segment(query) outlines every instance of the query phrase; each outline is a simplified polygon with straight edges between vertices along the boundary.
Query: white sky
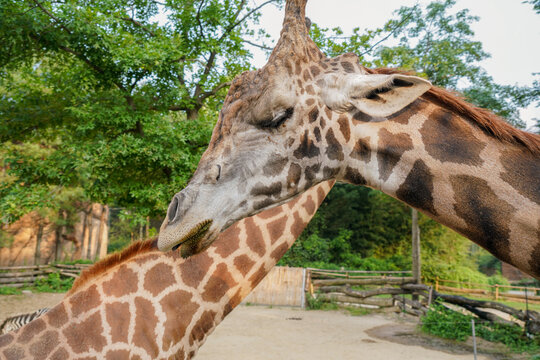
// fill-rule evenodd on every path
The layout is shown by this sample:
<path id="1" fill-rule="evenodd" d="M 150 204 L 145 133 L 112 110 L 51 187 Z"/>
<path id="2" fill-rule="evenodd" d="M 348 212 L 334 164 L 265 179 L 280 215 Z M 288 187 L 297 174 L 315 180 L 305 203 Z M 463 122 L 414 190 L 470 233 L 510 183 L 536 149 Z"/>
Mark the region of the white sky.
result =
<path id="1" fill-rule="evenodd" d="M 523 4 L 521 0 L 457 0 L 457 4 L 453 7 L 454 12 L 468 7 L 471 15 L 479 16 L 480 20 L 472 26 L 475 33 L 475 40 L 481 41 L 484 49 L 492 57 L 480 63 L 494 79 L 497 83 L 504 84 L 531 85 L 534 78 L 532 73 L 540 71 L 540 16 L 535 13 L 530 4 Z M 305 14 L 321 27 L 341 27 L 346 35 L 355 27 L 374 29 L 381 26 L 392 17 L 392 12 L 401 6 L 411 6 L 417 3 L 427 4 L 431 1 L 421 0 L 309 0 Z M 262 11 L 261 24 L 274 40 L 278 39 L 283 17 L 283 8 L 281 11 L 272 6 L 265 6 Z M 534 124 L 533 118 L 540 118 L 540 109 L 533 106 L 521 111 L 521 116 L 527 123 L 527 128 Z M 254 65 L 261 68 L 266 62 L 266 55 L 254 48 Z"/>

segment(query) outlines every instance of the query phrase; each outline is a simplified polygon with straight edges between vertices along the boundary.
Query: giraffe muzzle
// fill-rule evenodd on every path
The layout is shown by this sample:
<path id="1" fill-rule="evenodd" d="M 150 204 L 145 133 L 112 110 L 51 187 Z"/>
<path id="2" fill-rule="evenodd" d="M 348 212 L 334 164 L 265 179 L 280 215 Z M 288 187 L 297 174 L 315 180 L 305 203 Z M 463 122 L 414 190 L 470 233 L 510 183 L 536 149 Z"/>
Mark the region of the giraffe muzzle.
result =
<path id="1" fill-rule="evenodd" d="M 211 219 L 207 219 L 199 223 L 183 234 L 174 231 L 172 232 L 166 230 L 161 232 L 158 241 L 158 247 L 160 251 L 176 250 L 181 247 L 181 254 L 183 257 L 187 257 L 196 253 L 202 250 L 201 246 L 199 244 L 201 240 L 208 232 L 213 222 Z"/>

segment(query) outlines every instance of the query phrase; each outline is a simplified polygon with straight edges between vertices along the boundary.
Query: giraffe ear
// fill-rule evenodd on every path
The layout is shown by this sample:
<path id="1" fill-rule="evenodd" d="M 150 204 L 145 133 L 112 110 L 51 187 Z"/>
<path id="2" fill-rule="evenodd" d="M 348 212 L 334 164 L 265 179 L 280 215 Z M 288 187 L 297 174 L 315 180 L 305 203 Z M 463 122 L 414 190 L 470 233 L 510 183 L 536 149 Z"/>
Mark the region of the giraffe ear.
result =
<path id="1" fill-rule="evenodd" d="M 393 114 L 399 111 L 414 101 L 431 88 L 431 83 L 424 79 L 418 77 L 398 74 L 385 75 L 379 74 L 370 75 L 360 74 L 350 74 L 342 75 L 330 74 L 325 78 L 321 90 L 321 95 L 327 106 L 333 110 L 342 112 L 349 111 L 355 108 L 372 117 L 385 117 Z"/>

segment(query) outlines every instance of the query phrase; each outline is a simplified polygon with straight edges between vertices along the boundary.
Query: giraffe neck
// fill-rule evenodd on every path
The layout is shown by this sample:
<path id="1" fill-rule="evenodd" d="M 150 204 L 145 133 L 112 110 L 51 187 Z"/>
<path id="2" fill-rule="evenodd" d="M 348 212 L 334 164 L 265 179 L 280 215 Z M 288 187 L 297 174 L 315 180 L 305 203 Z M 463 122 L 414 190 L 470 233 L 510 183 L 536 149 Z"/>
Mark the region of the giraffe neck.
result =
<path id="1" fill-rule="evenodd" d="M 0 358 L 25 358 L 56 359 L 81 358 L 112 359 L 139 357 L 143 359 L 171 358 L 180 359 L 191 359 L 206 338 L 231 310 L 235 308 L 264 277 L 289 248 L 305 227 L 332 186 L 332 183 L 322 183 L 288 203 L 239 222 L 227 229 L 206 251 L 184 260 L 177 251 L 164 254 L 154 249 L 136 256 L 114 267 L 75 289 L 58 305 L 41 317 L 15 332 L 0 337 Z"/>
<path id="2" fill-rule="evenodd" d="M 345 142 L 344 154 L 349 156 L 344 160 L 340 177 L 348 182 L 365 185 L 378 189 L 410 205 L 482 246 L 499 258 L 539 277 L 540 271 L 540 163 L 537 155 L 517 145 L 505 143 L 487 134 L 463 118 L 434 103 L 420 99 L 395 116 L 379 121 L 363 122 L 360 114 L 350 120 L 350 140 Z M 344 121 L 338 121 L 342 130 Z"/>

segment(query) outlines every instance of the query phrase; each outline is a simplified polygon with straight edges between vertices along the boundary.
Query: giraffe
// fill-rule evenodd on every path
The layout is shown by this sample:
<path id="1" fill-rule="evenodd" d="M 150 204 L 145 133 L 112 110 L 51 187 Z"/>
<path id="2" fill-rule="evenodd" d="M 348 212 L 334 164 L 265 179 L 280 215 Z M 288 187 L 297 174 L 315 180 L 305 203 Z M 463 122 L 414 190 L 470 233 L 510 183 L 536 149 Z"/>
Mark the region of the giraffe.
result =
<path id="1" fill-rule="evenodd" d="M 404 202 L 482 246 L 499 258 L 540 279 L 540 136 L 515 129 L 490 112 L 470 105 L 457 95 L 431 85 L 426 79 L 389 69 L 368 69 L 360 65 L 357 55 L 349 53 L 328 59 L 309 37 L 305 19 L 306 0 L 287 0 L 285 10 L 285 17 L 280 38 L 266 65 L 257 71 L 245 72 L 235 78 L 223 105 L 209 145 L 187 187 L 173 197 L 159 235 L 158 246 L 164 252 L 186 241 L 210 244 L 218 233 L 237 220 L 280 204 L 322 181 L 332 179 L 377 189 Z"/>
<path id="2" fill-rule="evenodd" d="M 0 336 L 0 359 L 191 359 L 210 333 L 264 277 L 289 248 L 305 227 L 334 183 L 325 182 L 286 204 L 245 219 L 230 227 L 203 253 L 184 259 L 179 250 L 164 254 L 158 250 L 155 239 L 135 243 L 120 254 L 112 255 L 81 274 L 62 302 L 35 320 L 16 331 Z"/>

